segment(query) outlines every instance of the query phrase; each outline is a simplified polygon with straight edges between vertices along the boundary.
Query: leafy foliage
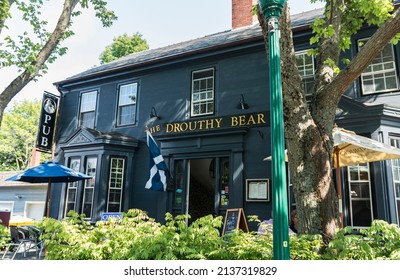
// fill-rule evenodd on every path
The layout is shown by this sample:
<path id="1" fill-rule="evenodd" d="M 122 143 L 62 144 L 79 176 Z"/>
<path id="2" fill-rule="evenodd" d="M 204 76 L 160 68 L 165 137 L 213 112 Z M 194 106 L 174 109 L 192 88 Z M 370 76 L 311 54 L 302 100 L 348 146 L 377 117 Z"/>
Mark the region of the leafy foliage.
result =
<path id="1" fill-rule="evenodd" d="M 24 169 L 28 166 L 35 143 L 38 128 L 41 106 L 41 102 L 37 100 L 32 101 L 24 100 L 25 101 L 16 102 L 11 109 L 5 112 L 1 131 L 0 132 L 0 170 L 4 171 L 7 170 L 20 170 Z M 43 154 L 44 159 L 48 159 L 50 155 Z"/>
<path id="2" fill-rule="evenodd" d="M 113 39 L 113 43 L 111 45 L 107 46 L 105 50 L 101 54 L 99 58 L 101 63 L 104 64 L 110 62 L 127 55 L 149 49 L 149 46 L 146 40 L 141 37 L 143 36 L 139 33 L 135 33 L 134 35 L 130 36 L 124 34 Z"/>
<path id="3" fill-rule="evenodd" d="M 350 1 L 346 1 L 346 5 L 341 7 L 343 15 L 340 38 L 340 49 L 344 51 L 350 48 L 351 42 L 351 36 L 357 33 L 361 28 L 365 24 L 373 26 L 380 26 L 391 16 L 394 6 L 391 0 L 352 0 Z M 328 3 L 325 13 L 325 17 L 316 19 L 311 25 L 313 30 L 314 35 L 310 41 L 311 44 L 318 43 L 322 37 L 332 37 L 336 32 L 333 25 L 330 23 L 332 20 L 331 7 Z"/>
<path id="4" fill-rule="evenodd" d="M 166 214 L 166 223 L 162 225 L 151 218 L 143 211 L 138 209 L 132 209 L 123 215 L 123 220 L 110 220 L 106 222 L 97 222 L 95 226 L 86 221 L 84 215 L 80 215 L 72 211 L 68 213 L 68 217 L 61 221 L 47 218 L 36 225 L 44 232 L 43 236 L 47 250 L 46 259 L 55 260 L 269 260 L 273 258 L 272 234 L 268 232 L 260 235 L 254 232 L 245 233 L 239 229 L 221 237 L 222 217 L 205 216 L 195 220 L 190 226 L 186 225 L 186 215 L 181 215 L 174 217 L 169 213 Z M 339 232 L 326 251 L 322 254 L 323 244 L 322 237 L 318 235 L 290 235 L 291 258 L 295 260 L 346 259 L 398 259 L 400 255 L 399 249 L 400 231 L 394 226 L 382 221 L 375 221 L 370 228 L 362 231 L 362 235 L 351 235 L 352 229 L 345 229 Z"/>
<path id="5" fill-rule="evenodd" d="M 351 227 L 347 227 L 339 231 L 329 245 L 324 256 L 327 259 L 352 260 L 362 260 L 385 259 L 400 259 L 400 231 L 397 226 L 381 220 L 374 220 L 369 228 L 363 229 L 355 233 Z"/>
<path id="6" fill-rule="evenodd" d="M 9 229 L 0 223 L 0 251 L 3 248 L 9 243 L 10 239 L 10 233 Z"/>

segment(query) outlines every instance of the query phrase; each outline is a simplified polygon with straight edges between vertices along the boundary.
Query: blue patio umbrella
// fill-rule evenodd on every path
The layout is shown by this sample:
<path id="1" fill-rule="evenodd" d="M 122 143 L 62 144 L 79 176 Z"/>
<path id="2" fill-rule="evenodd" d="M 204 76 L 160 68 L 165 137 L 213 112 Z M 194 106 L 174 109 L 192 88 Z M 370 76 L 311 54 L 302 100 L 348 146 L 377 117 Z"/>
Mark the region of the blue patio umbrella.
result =
<path id="1" fill-rule="evenodd" d="M 6 181 L 19 181 L 33 183 L 48 183 L 47 196 L 45 210 L 45 216 L 48 217 L 49 215 L 49 207 L 50 199 L 51 183 L 65 183 L 78 181 L 92 178 L 92 177 L 62 165 L 56 162 L 48 161 L 35 167 L 26 170 L 9 178 L 6 179 Z"/>

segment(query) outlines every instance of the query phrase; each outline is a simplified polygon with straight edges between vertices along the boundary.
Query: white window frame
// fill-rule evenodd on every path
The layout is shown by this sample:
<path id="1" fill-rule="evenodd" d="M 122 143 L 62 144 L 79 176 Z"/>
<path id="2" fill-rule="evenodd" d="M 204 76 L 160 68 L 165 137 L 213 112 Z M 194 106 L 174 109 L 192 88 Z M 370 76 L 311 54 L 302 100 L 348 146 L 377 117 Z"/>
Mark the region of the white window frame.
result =
<path id="1" fill-rule="evenodd" d="M 112 157 L 110 161 L 110 167 L 108 187 L 108 192 L 106 212 L 110 212 L 110 205 L 118 205 L 118 209 L 117 213 L 121 211 L 124 185 L 125 177 L 125 163 L 126 159 L 121 157 Z M 113 201 L 111 196 L 119 191 L 119 201 Z M 115 168 L 113 162 L 117 160 L 117 165 Z M 115 212 L 114 210 L 111 212 Z"/>
<path id="2" fill-rule="evenodd" d="M 84 218 L 89 219 L 92 217 L 93 211 L 94 194 L 95 190 L 95 184 L 97 165 L 97 157 L 95 156 L 87 156 L 86 159 L 85 174 L 93 177 L 90 179 L 84 180 L 83 198 L 81 207 L 82 207 L 81 213 L 85 213 L 86 217 Z M 87 215 L 84 210 L 86 204 L 90 204 L 90 211 Z M 86 199 L 87 193 L 91 192 L 91 196 L 89 199 L 88 203 L 86 203 Z M 94 160 L 94 167 L 90 168 L 89 163 L 90 160 Z"/>
<path id="3" fill-rule="evenodd" d="M 117 119 L 117 126 L 123 126 L 135 124 L 136 120 L 136 106 L 137 102 L 138 82 L 126 84 L 119 86 L 118 102 Z M 126 117 L 122 116 L 123 110 L 128 108 L 130 113 Z M 130 121 L 126 121 L 127 118 Z"/>
<path id="4" fill-rule="evenodd" d="M 67 183 L 66 195 L 65 199 L 64 212 L 64 217 L 66 217 L 69 211 L 72 210 L 76 211 L 76 207 L 78 194 L 78 183 L 80 182 L 70 182 L 72 183 Z M 76 157 L 70 159 L 69 168 L 70 168 L 78 172 L 80 171 L 80 167 L 81 159 Z M 73 203 L 73 209 L 68 209 L 68 205 L 70 194 L 71 191 L 75 191 L 75 197 Z"/>
<path id="5" fill-rule="evenodd" d="M 296 60 L 296 64 L 298 68 L 299 73 L 302 79 L 304 91 L 306 98 L 310 97 L 312 96 L 314 92 L 315 76 L 315 60 L 314 55 L 308 55 L 307 50 L 302 50 L 304 51 L 299 51 L 295 53 Z M 311 58 L 312 62 L 307 64 L 306 65 L 305 58 L 306 56 Z M 304 62 L 302 65 L 297 64 L 298 60 L 301 56 L 302 58 L 303 63 Z M 312 88 L 309 92 L 307 84 L 308 84 L 312 83 Z M 312 69 L 312 74 L 308 72 L 310 72 L 310 66 Z"/>
<path id="6" fill-rule="evenodd" d="M 97 98 L 98 92 L 99 91 L 95 90 L 93 91 L 83 92 L 81 95 L 80 105 L 80 109 L 79 122 L 80 126 L 84 126 L 90 128 L 95 128 L 96 116 Z M 84 123 L 85 119 L 84 117 L 89 114 L 93 114 L 93 122 L 89 124 L 89 123 L 85 122 Z"/>
<path id="7" fill-rule="evenodd" d="M 215 68 L 207 68 L 200 70 L 192 71 L 191 78 L 191 116 L 201 116 L 213 114 L 215 109 Z M 197 74 L 208 71 L 212 71 L 212 75 L 204 77 L 198 78 L 195 77 Z M 202 83 L 206 83 L 206 88 L 202 87 Z M 209 80 L 211 83 L 211 88 L 208 87 Z M 200 84 L 197 88 L 196 84 Z"/>
<path id="8" fill-rule="evenodd" d="M 354 225 L 354 223 L 353 202 L 358 201 L 369 201 L 371 214 L 371 222 L 372 222 L 374 218 L 373 214 L 372 195 L 371 191 L 370 172 L 370 168 L 368 163 L 363 163 L 353 166 L 349 166 L 347 167 L 348 171 L 348 187 L 349 191 L 350 219 L 350 223 L 352 227 L 357 228 L 365 228 L 369 226 L 362 226 Z M 352 189 L 352 184 L 367 184 L 368 188 L 369 197 L 364 197 L 358 198 L 353 196 Z M 358 169 L 358 178 L 360 178 L 360 172 L 361 168 L 367 168 L 368 178 L 367 180 L 357 179 L 359 180 L 353 180 L 351 177 L 351 169 Z"/>
<path id="9" fill-rule="evenodd" d="M 41 201 L 25 201 L 24 211 L 24 215 L 29 218 L 34 218 L 30 215 L 28 215 L 28 210 L 31 205 L 40 205 L 43 210 L 41 213 L 43 214 L 45 209 L 45 202 Z M 38 218 L 40 219 L 34 219 L 37 221 L 41 221 L 43 217 Z"/>
<path id="10" fill-rule="evenodd" d="M 0 211 L 10 210 L 9 211 L 11 212 L 11 216 L 13 214 L 14 206 L 14 201 L 0 201 Z M 12 207 L 8 208 L 8 205 Z M 5 206 L 7 207 L 4 207 Z"/>
<path id="11" fill-rule="evenodd" d="M 393 190 L 394 194 L 395 204 L 397 223 L 400 227 L 400 159 L 393 159 L 395 160 L 391 160 L 392 169 L 393 183 Z M 394 137 L 390 136 L 389 139 L 391 147 L 392 146 L 398 148 L 400 148 L 400 137 Z"/>
<path id="12" fill-rule="evenodd" d="M 363 72 L 360 77 L 361 81 L 361 86 L 363 95 L 368 95 L 377 93 L 381 93 L 395 91 L 399 90 L 399 80 L 397 74 L 395 56 L 393 44 L 389 43 L 385 48 L 390 48 L 391 57 L 384 57 L 384 49 L 374 60 Z M 358 44 L 359 51 L 362 47 L 366 42 L 370 39 L 368 38 L 358 39 Z M 389 79 L 395 78 L 395 87 L 388 88 L 387 81 Z M 383 89 L 377 89 L 377 80 L 383 80 Z M 372 84 L 367 87 L 366 84 L 367 81 L 372 81 Z"/>

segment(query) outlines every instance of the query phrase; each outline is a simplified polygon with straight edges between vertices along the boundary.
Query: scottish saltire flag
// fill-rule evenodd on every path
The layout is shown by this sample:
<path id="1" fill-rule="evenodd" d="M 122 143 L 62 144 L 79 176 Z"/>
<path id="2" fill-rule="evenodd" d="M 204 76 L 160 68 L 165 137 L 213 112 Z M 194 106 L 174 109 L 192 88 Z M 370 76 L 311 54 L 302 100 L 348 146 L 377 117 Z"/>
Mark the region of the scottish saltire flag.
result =
<path id="1" fill-rule="evenodd" d="M 168 169 L 164 160 L 156 143 L 154 139 L 149 131 L 147 131 L 147 144 L 149 148 L 150 154 L 150 161 L 149 165 L 150 173 L 149 179 L 146 183 L 145 188 L 157 191 L 166 191 L 167 184 L 166 179 L 166 172 L 168 172 Z"/>

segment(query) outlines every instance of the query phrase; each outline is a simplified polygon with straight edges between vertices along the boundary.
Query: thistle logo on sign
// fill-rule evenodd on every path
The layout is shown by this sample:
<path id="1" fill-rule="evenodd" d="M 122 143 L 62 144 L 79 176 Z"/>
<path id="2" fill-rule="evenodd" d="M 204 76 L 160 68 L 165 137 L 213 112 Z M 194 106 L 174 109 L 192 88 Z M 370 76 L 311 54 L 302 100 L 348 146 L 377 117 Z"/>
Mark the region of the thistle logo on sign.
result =
<path id="1" fill-rule="evenodd" d="M 57 116 L 58 102 L 59 98 L 56 96 L 47 92 L 45 92 L 43 96 L 43 101 L 42 106 L 39 126 L 36 147 L 39 150 L 47 152 L 51 152 L 53 144 L 56 116 Z"/>

